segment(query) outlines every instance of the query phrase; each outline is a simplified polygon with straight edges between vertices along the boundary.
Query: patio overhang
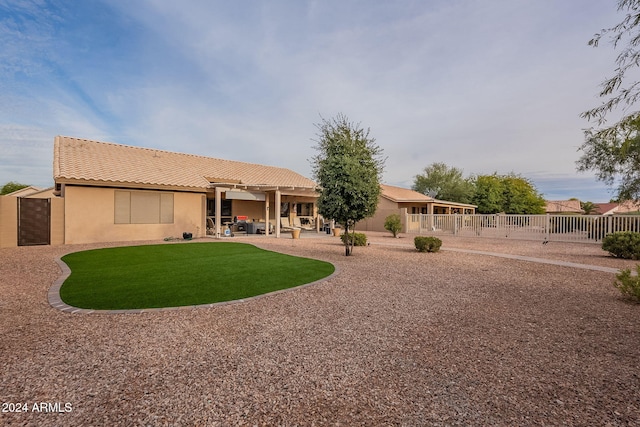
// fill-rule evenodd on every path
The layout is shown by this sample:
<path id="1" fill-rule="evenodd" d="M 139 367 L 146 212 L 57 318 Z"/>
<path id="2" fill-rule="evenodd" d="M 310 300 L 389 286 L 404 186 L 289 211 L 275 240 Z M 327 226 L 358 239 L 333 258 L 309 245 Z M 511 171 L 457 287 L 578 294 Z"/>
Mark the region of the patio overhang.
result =
<path id="1" fill-rule="evenodd" d="M 286 195 L 308 197 L 318 197 L 318 192 L 315 187 L 304 187 L 284 185 L 258 184 L 250 184 L 239 182 L 212 182 L 209 187 L 212 191 L 218 188 L 223 188 L 223 191 L 234 190 L 241 190 L 249 192 L 272 193 L 278 191 L 282 195 Z"/>
<path id="2" fill-rule="evenodd" d="M 310 187 L 286 185 L 259 184 L 250 184 L 239 181 L 221 180 L 217 182 L 210 178 L 210 184 L 208 188 L 210 192 L 215 192 L 216 205 L 215 228 L 215 234 L 218 239 L 221 235 L 220 218 L 222 193 L 225 193 L 225 198 L 229 199 L 255 201 L 264 203 L 264 211 L 266 220 L 265 229 L 265 236 L 269 236 L 270 199 L 269 194 L 274 194 L 274 199 L 275 203 L 274 210 L 275 219 L 280 219 L 280 212 L 282 196 L 292 196 L 310 198 L 318 198 L 318 192 L 317 187 Z M 281 225 L 279 220 L 275 220 L 275 238 L 280 237 L 281 231 Z M 319 232 L 319 224 L 316 220 L 316 231 Z M 314 208 L 314 215 L 317 216 L 317 209 Z"/>

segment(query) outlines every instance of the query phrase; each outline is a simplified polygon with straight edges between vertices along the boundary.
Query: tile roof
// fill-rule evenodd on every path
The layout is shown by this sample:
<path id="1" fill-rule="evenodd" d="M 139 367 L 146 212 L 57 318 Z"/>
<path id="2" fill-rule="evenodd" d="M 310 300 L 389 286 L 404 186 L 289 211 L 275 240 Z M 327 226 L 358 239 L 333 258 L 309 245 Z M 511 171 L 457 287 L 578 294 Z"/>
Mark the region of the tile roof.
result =
<path id="1" fill-rule="evenodd" d="M 408 189 L 400 187 L 392 186 L 384 184 L 381 184 L 382 196 L 394 202 L 431 202 L 435 200 L 428 196 L 413 190 Z"/>
<path id="2" fill-rule="evenodd" d="M 546 204 L 545 212 L 550 213 L 554 212 L 557 213 L 582 213 L 582 211 L 579 200 L 570 200 L 548 201 L 547 199 Z"/>
<path id="3" fill-rule="evenodd" d="M 461 203 L 439 200 L 413 190 L 400 187 L 383 184 L 381 184 L 382 196 L 396 203 L 432 203 L 463 207 L 477 207 L 476 205 Z"/>
<path id="4" fill-rule="evenodd" d="M 56 136 L 54 143 L 54 181 L 63 183 L 126 184 L 144 187 L 199 189 L 209 189 L 211 182 L 228 182 L 252 186 L 281 186 L 312 189 L 317 186 L 313 181 L 289 169 L 166 151 L 62 136 Z"/>
<path id="5" fill-rule="evenodd" d="M 640 211 L 640 204 L 637 202 L 632 200 L 628 200 L 628 201 L 623 202 L 619 205 L 617 210 L 616 213 L 623 213 L 636 212 Z"/>
<path id="6" fill-rule="evenodd" d="M 616 213 L 618 211 L 619 205 L 618 203 L 595 203 L 596 208 L 595 213 L 599 215 L 608 215 Z"/>

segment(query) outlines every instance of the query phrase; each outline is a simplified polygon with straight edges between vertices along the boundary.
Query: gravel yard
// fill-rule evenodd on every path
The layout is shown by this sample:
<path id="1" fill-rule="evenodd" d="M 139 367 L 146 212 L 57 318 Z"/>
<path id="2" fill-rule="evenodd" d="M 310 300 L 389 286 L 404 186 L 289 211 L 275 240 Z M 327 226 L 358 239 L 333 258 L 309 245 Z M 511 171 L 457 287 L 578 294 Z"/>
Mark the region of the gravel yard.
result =
<path id="1" fill-rule="evenodd" d="M 47 291 L 61 272 L 53 259 L 66 253 L 106 245 L 0 248 L 0 398 L 3 410 L 16 409 L 15 403 L 27 404 L 28 413 L 0 413 L 0 425 L 67 426 L 193 425 L 198 426 L 260 425 L 403 425 L 410 426 L 501 425 L 640 426 L 640 305 L 625 302 L 613 285 L 614 274 L 444 250 L 448 248 L 475 249 L 621 268 L 637 264 L 608 257 L 597 245 L 444 238 L 443 251 L 433 254 L 416 253 L 410 236 L 395 240 L 382 233 L 368 233 L 372 246 L 356 248 L 352 257 L 346 258 L 339 239 L 331 237 L 293 239 L 237 238 L 267 249 L 329 261 L 337 266 L 339 273 L 322 283 L 248 301 L 216 307 L 137 314 L 67 314 L 48 306 Z"/>

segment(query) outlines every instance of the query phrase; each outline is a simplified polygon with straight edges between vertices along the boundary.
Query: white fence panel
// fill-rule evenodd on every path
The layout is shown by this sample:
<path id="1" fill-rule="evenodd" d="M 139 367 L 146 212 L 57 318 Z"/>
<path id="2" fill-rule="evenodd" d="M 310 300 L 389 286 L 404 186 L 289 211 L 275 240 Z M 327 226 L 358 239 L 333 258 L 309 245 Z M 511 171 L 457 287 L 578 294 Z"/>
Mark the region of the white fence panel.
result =
<path id="1" fill-rule="evenodd" d="M 406 214 L 406 233 L 434 235 L 451 235 L 467 237 L 485 237 L 530 240 L 576 242 L 601 242 L 602 238 L 610 233 L 618 231 L 633 231 L 640 232 L 640 215 L 603 216 L 583 215 L 499 215 L 463 215 L 457 214 L 447 215 Z"/>

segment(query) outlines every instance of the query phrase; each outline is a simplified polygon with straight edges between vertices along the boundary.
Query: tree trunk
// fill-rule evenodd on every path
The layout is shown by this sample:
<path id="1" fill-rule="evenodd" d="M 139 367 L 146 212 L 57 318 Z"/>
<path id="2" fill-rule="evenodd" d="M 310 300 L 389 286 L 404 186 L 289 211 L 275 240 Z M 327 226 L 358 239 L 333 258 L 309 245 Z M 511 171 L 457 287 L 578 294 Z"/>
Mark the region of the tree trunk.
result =
<path id="1" fill-rule="evenodd" d="M 345 256 L 350 256 L 351 254 L 351 248 L 349 242 L 349 230 L 348 223 L 349 222 L 345 221 L 345 246 Z"/>
<path id="2" fill-rule="evenodd" d="M 350 251 L 352 253 L 354 249 L 355 243 L 355 222 L 354 225 L 352 227 L 352 235 L 350 241 L 351 248 Z"/>

